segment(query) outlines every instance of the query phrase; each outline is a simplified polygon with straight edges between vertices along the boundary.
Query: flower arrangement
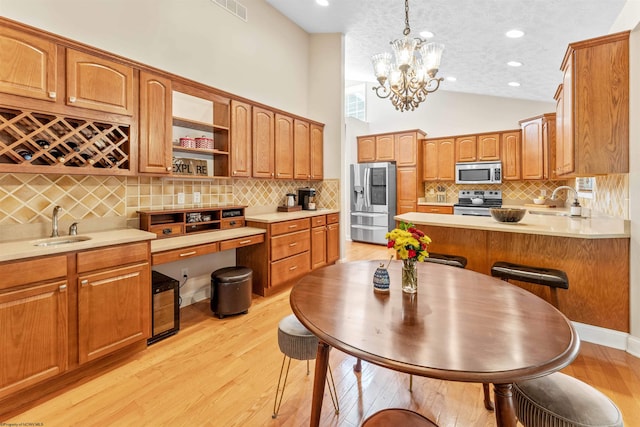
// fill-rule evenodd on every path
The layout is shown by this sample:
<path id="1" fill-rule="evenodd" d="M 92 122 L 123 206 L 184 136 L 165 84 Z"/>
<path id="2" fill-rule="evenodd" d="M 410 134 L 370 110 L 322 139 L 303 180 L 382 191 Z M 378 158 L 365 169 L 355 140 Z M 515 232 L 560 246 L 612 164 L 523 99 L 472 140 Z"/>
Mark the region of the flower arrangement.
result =
<path id="1" fill-rule="evenodd" d="M 387 247 L 395 250 L 399 259 L 411 261 L 416 261 L 423 262 L 429 255 L 426 247 L 431 243 L 431 239 L 420 230 L 416 229 L 413 224 L 409 223 L 401 222 L 399 226 L 386 234 L 385 237 L 388 241 Z"/>

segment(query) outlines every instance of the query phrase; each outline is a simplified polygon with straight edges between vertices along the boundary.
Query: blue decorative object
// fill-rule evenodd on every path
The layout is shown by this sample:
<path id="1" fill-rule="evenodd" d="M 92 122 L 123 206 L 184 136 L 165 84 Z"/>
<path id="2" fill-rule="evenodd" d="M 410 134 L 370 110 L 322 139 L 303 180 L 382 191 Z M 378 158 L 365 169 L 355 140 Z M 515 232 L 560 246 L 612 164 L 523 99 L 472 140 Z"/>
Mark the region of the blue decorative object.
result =
<path id="1" fill-rule="evenodd" d="M 381 263 L 379 268 L 377 268 L 374 274 L 373 279 L 374 292 L 383 293 L 388 293 L 389 289 L 390 279 L 388 271 L 385 267 L 383 263 Z"/>

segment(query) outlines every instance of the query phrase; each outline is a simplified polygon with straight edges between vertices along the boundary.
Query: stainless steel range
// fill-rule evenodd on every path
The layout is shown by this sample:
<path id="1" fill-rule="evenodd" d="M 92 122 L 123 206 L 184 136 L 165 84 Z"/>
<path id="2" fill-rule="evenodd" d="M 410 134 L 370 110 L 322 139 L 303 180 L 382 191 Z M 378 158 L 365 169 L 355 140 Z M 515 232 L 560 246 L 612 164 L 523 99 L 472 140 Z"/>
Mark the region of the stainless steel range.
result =
<path id="1" fill-rule="evenodd" d="M 490 216 L 489 209 L 493 207 L 501 207 L 502 203 L 502 194 L 501 190 L 460 190 L 458 202 L 454 204 L 454 215 L 460 215 L 483 216 Z"/>

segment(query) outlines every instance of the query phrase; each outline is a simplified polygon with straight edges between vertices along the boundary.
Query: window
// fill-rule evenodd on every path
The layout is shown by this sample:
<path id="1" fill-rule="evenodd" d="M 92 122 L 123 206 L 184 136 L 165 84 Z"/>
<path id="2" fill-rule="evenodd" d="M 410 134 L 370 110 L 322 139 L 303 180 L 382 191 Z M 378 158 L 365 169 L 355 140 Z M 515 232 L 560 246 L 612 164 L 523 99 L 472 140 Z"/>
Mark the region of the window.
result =
<path id="1" fill-rule="evenodd" d="M 595 185 L 595 177 L 580 177 L 576 179 L 576 187 L 579 197 L 588 198 L 593 198 L 593 194 Z"/>
<path id="2" fill-rule="evenodd" d="M 365 96 L 366 84 L 360 84 L 353 86 L 347 87 L 345 91 L 345 113 L 346 117 L 353 117 L 360 120 L 365 121 L 366 117 L 366 98 Z"/>

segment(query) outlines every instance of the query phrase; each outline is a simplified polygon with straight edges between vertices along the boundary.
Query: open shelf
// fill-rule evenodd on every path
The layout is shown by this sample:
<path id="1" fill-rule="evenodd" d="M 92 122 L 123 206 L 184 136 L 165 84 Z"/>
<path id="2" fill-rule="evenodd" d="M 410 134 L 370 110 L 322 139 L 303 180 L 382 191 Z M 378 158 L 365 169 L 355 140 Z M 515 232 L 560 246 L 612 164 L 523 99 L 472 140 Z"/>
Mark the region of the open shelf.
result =
<path id="1" fill-rule="evenodd" d="M 244 206 L 225 206 L 223 207 L 208 207 L 198 208 L 142 211 L 138 211 L 140 219 L 140 229 L 155 233 L 160 238 L 165 238 L 194 233 L 214 231 L 224 229 L 236 228 L 245 226 L 244 213 Z"/>

